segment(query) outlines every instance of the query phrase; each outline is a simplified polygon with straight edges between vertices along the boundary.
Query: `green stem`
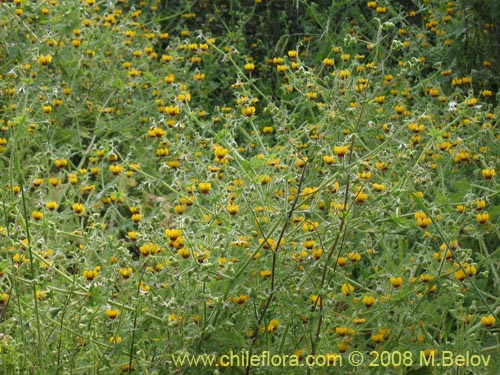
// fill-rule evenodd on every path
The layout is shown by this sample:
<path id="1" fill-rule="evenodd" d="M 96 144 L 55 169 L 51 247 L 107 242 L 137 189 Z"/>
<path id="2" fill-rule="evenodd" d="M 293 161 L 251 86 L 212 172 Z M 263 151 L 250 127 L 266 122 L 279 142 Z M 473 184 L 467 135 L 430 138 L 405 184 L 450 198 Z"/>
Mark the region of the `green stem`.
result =
<path id="1" fill-rule="evenodd" d="M 281 241 L 284 237 L 285 232 L 288 227 L 299 200 L 302 189 L 309 160 L 305 159 L 305 164 L 303 167 L 296 195 L 291 206 L 277 241 L 276 249 L 272 250 L 273 252 L 271 274 L 271 284 L 269 290 L 269 294 L 257 323 L 255 334 L 252 338 L 252 345 L 249 350 L 251 356 L 253 346 L 259 334 L 259 328 L 263 321 L 274 297 L 275 289 L 275 276 L 277 269 L 277 258 L 281 243 Z M 251 363 L 249 363 L 246 369 L 246 374 L 248 375 L 251 370 Z"/>
<path id="2" fill-rule="evenodd" d="M 30 267 L 30 275 L 32 283 L 32 292 L 34 304 L 35 317 L 37 336 L 37 352 L 40 369 L 42 374 L 44 373 L 44 364 L 42 342 L 43 338 L 42 334 L 39 309 L 36 291 L 37 291 L 37 273 L 34 262 L 34 259 L 31 242 L 31 235 L 30 224 L 25 192 L 24 193 L 25 187 L 23 183 L 24 179 L 21 166 L 21 161 L 18 152 L 18 144 L 20 133 L 26 122 L 26 115 L 24 114 L 16 125 L 16 131 L 13 138 L 12 155 L 12 161 L 11 168 L 15 161 L 16 170 L 20 183 L 21 198 L 23 211 L 22 215 L 24 220 L 24 226 L 27 243 L 27 249 Z M 12 172 L 10 178 L 12 179 Z"/>
<path id="3" fill-rule="evenodd" d="M 128 373 L 132 373 L 132 367 L 133 357 L 135 342 L 137 326 L 137 320 L 140 310 L 140 305 L 138 302 L 134 311 L 134 317 L 132 329 L 132 333 L 130 349 L 129 356 Z M 143 264 L 143 269 L 140 275 L 138 282 L 136 293 L 136 300 L 138 301 L 140 293 L 142 281 L 147 268 L 148 258 Z"/>

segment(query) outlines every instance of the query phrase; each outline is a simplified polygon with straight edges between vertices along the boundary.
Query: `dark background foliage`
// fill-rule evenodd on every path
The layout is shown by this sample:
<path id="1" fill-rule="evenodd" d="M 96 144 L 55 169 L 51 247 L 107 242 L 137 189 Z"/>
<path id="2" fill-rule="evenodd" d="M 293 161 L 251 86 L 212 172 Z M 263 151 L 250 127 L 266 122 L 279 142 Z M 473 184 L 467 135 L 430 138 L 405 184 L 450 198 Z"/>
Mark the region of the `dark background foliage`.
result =
<path id="1" fill-rule="evenodd" d="M 236 44 L 252 52 L 252 57 L 257 60 L 271 57 L 295 48 L 302 43 L 305 35 L 322 39 L 329 34 L 338 34 L 360 30 L 368 26 L 374 14 L 367 7 L 367 2 L 363 0 L 352 0 L 335 1 L 325 0 L 311 1 L 289 0 L 264 0 L 260 3 L 250 0 L 220 0 L 210 1 L 204 0 L 188 2 L 176 0 L 160 3 L 166 15 L 181 12 L 193 12 L 196 16 L 184 20 L 186 28 L 195 29 L 203 24 L 215 37 L 230 34 Z M 456 16 L 464 20 L 464 26 L 448 36 L 453 42 L 441 58 L 443 67 L 447 66 L 458 75 L 473 75 L 479 88 L 486 82 L 495 91 L 499 88 L 500 78 L 497 67 L 500 60 L 500 29 L 497 23 L 500 18 L 500 2 L 493 0 L 454 1 L 450 2 L 429 0 L 429 6 L 455 7 Z M 411 0 L 401 0 L 388 2 L 380 2 L 376 5 L 387 6 L 390 15 L 404 14 L 410 11 L 417 11 L 411 22 L 425 24 L 427 16 L 423 15 Z M 492 66 L 490 70 L 481 69 L 485 60 L 491 61 Z M 168 18 L 163 24 L 166 30 L 170 27 Z M 344 25 L 351 25 L 351 30 L 343 30 Z"/>

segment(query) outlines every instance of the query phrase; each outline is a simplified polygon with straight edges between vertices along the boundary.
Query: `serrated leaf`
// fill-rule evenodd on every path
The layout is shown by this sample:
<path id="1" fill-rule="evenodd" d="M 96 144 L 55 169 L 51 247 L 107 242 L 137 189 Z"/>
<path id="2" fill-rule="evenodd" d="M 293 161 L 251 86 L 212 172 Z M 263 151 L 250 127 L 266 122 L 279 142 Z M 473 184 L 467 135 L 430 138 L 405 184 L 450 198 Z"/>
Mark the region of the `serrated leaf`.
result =
<path id="1" fill-rule="evenodd" d="M 447 195 L 442 194 L 439 192 L 437 192 L 435 199 L 436 200 L 434 200 L 437 205 L 443 205 L 448 203 L 449 201 L 449 196 Z"/>
<path id="2" fill-rule="evenodd" d="M 250 162 L 250 165 L 253 170 L 258 170 L 262 169 L 265 165 L 265 161 L 263 159 L 255 157 L 253 157 Z"/>

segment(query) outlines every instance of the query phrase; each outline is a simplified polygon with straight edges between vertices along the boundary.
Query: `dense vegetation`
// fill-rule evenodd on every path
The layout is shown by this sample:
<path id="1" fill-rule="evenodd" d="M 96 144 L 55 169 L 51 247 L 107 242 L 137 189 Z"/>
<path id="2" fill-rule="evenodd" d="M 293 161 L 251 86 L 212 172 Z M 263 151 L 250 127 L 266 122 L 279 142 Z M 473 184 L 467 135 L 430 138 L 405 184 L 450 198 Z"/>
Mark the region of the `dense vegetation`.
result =
<path id="1" fill-rule="evenodd" d="M 500 52 L 500 3 L 493 1 L 279 1 L 129 1 L 14 0 L 0 2 L 0 374 L 147 374 L 267 373 L 499 374 L 500 252 L 500 193 L 497 174 L 500 150 L 498 97 Z M 323 366 L 288 368 L 259 365 L 226 366 L 219 356 L 246 350 L 249 354 L 269 353 L 292 356 L 304 366 L 307 356 L 324 356 Z M 442 354 L 492 356 L 488 364 L 433 367 L 421 359 L 442 359 Z M 180 354 L 214 354 L 219 366 L 192 366 L 175 361 Z M 374 353 L 392 353 L 388 360 L 370 368 Z M 366 358 L 358 368 L 346 359 L 358 352 Z M 342 366 L 333 366 L 338 355 L 345 359 Z"/>

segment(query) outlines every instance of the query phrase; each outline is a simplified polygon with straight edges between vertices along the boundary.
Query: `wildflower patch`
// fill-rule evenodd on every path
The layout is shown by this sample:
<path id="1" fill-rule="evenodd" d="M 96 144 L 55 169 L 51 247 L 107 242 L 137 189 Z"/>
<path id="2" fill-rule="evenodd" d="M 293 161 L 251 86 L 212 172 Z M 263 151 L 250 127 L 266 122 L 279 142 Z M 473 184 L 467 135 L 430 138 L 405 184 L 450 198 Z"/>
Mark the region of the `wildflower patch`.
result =
<path id="1" fill-rule="evenodd" d="M 120 0 L 107 2 L 55 0 L 39 1 L 0 1 L 0 148 L 0 367 L 7 373 L 53 374 L 124 373 L 147 374 L 282 373 L 285 367 L 302 367 L 303 374 L 332 371 L 402 373 L 454 371 L 477 375 L 499 373 L 500 201 L 498 178 L 500 148 L 498 96 L 499 31 L 497 21 L 500 16 L 492 1 L 357 1 L 344 7 L 339 2 L 266 0 L 173 2 Z"/>

